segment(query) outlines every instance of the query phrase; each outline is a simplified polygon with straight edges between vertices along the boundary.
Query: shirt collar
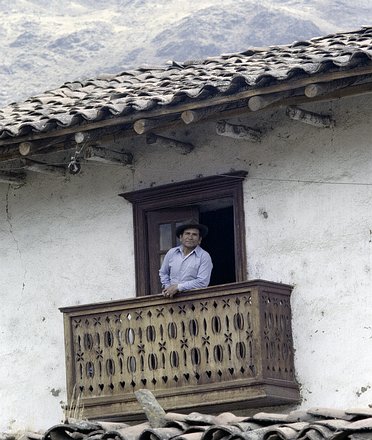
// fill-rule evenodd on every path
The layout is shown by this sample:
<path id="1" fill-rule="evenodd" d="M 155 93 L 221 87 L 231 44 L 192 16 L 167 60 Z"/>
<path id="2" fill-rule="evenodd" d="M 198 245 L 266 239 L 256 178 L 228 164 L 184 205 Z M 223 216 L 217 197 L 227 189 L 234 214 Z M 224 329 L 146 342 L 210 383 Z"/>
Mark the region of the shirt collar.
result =
<path id="1" fill-rule="evenodd" d="M 189 255 L 194 252 L 199 258 L 201 254 L 201 247 L 198 245 Z M 176 248 L 183 256 L 182 246 L 183 245 L 181 245 Z"/>

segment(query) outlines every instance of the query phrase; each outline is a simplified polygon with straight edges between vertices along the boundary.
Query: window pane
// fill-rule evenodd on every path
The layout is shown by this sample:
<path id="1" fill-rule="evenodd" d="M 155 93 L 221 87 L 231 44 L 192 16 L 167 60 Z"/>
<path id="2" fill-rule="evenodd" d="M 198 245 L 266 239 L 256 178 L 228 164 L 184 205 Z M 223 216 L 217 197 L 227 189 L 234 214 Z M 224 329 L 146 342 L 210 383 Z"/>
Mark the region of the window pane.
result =
<path id="1" fill-rule="evenodd" d="M 167 223 L 169 224 L 162 224 L 161 223 L 159 232 L 160 246 L 160 251 L 167 250 L 171 248 L 172 246 L 172 227 L 171 223 Z"/>

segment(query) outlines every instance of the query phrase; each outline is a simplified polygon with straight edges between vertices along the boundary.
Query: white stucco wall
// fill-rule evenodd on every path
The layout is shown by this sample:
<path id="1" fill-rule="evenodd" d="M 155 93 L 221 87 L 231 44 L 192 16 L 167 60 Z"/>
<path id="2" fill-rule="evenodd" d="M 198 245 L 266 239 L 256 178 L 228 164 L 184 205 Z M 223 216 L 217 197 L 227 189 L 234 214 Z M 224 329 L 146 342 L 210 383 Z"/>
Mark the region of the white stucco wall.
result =
<path id="1" fill-rule="evenodd" d="M 58 309 L 62 306 L 134 296 L 132 218 L 130 207 L 118 194 L 123 189 L 122 182 L 131 172 L 125 169 L 120 176 L 114 176 L 109 168 L 103 167 L 95 174 L 96 168 L 68 181 L 58 182 L 55 178 L 30 175 L 26 186 L 16 189 L 4 184 L 0 186 L 1 219 L 0 224 L 1 261 L 0 266 L 0 288 L 2 304 L 0 311 L 0 388 L 1 392 L 0 409 L 0 431 L 14 431 L 25 428 L 35 430 L 42 429 L 62 419 L 61 401 L 65 401 L 64 349 L 62 316 Z"/>
<path id="2" fill-rule="evenodd" d="M 194 143 L 196 149 L 187 155 L 156 145 L 149 146 L 140 140 L 117 140 L 135 153 L 134 167 L 85 165 L 81 173 L 65 180 L 30 174 L 26 185 L 20 188 L 0 184 L 0 287 L 2 302 L 0 313 L 0 432 L 46 429 L 62 419 L 60 402 L 65 400 L 64 348 L 62 318 L 58 307 L 134 296 L 135 286 L 131 205 L 117 195 L 122 192 L 245 168 L 249 174 L 244 184 L 248 277 L 294 284 L 292 303 L 296 369 L 305 408 L 316 405 L 338 407 L 367 406 L 372 400 L 372 381 L 370 371 L 372 356 L 371 260 L 372 222 L 372 156 L 370 142 L 372 135 L 370 120 L 371 98 L 367 96 L 308 106 L 307 109 L 332 113 L 337 125 L 332 129 L 320 129 L 287 119 L 284 110 L 262 112 L 230 121 L 264 129 L 265 135 L 259 144 L 216 136 L 213 121 L 165 134 Z"/>

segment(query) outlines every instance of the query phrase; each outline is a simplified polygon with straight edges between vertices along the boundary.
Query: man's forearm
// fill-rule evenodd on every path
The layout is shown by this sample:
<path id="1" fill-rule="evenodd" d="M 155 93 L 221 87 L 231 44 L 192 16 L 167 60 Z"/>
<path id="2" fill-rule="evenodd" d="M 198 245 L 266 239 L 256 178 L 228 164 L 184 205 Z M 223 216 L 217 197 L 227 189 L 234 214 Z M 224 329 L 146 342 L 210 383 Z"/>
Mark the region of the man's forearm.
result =
<path id="1" fill-rule="evenodd" d="M 178 284 L 178 289 L 179 291 L 183 291 L 201 288 L 207 287 L 209 284 L 209 280 L 204 279 L 200 279 L 196 278 L 198 279 L 188 281 L 181 283 Z"/>

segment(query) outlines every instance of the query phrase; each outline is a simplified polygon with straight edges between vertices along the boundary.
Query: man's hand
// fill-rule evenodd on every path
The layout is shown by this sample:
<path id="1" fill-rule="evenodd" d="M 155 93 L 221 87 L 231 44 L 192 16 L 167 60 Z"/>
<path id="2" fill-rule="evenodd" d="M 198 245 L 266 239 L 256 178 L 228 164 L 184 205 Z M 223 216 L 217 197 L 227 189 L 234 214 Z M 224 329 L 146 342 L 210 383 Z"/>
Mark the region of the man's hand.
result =
<path id="1" fill-rule="evenodd" d="M 178 286 L 175 284 L 164 288 L 162 292 L 165 297 L 167 297 L 172 298 L 178 291 Z"/>

